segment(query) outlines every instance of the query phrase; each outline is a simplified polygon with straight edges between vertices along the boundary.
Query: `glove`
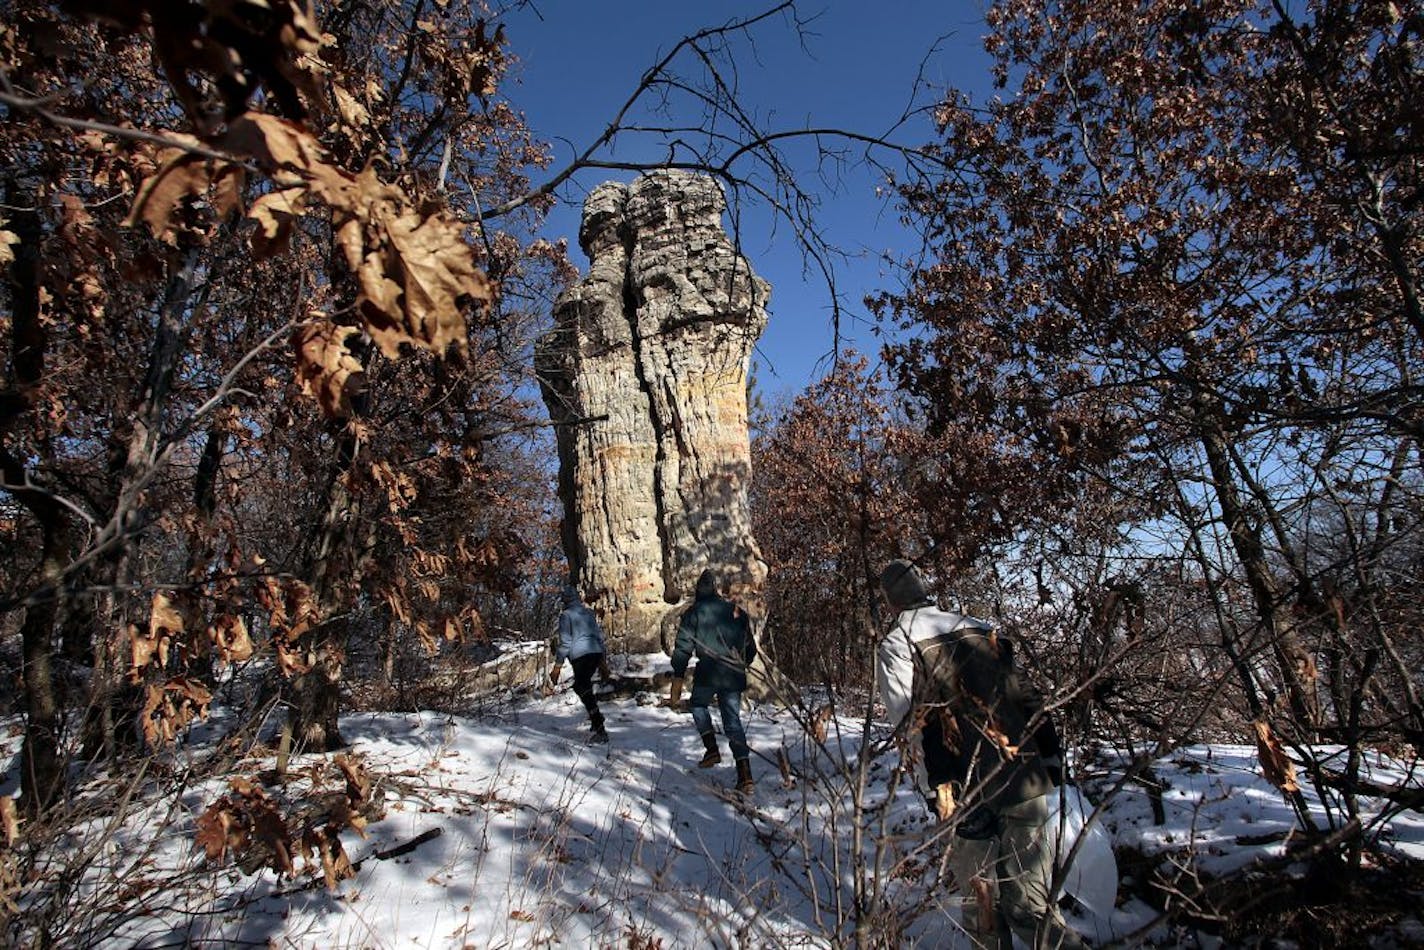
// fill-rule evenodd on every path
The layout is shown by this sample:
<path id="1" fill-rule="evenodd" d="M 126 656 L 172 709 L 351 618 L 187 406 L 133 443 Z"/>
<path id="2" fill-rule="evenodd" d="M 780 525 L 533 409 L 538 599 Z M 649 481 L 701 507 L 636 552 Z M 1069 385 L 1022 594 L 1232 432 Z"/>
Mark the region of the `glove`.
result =
<path id="1" fill-rule="evenodd" d="M 668 708 L 677 709 L 680 703 L 684 682 L 683 677 L 675 677 L 671 680 L 669 697 L 660 704 Z"/>
<path id="2" fill-rule="evenodd" d="M 605 658 L 600 659 L 598 670 L 600 677 L 605 683 L 612 679 L 612 675 L 605 656 Z"/>
<path id="3" fill-rule="evenodd" d="M 950 783 L 946 782 L 935 787 L 935 795 L 932 807 L 939 820 L 946 821 L 950 818 L 956 808 L 956 804 L 953 789 Z"/>
<path id="4" fill-rule="evenodd" d="M 556 686 L 560 678 L 561 668 L 560 666 L 554 666 L 549 673 L 549 683 L 551 687 Z"/>

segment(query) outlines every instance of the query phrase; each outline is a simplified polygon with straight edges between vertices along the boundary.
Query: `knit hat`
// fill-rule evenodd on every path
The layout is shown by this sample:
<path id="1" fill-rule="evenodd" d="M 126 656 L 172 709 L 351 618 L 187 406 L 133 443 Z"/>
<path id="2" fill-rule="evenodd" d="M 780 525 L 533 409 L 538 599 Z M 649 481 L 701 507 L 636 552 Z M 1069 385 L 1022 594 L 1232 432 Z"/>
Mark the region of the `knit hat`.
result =
<path id="1" fill-rule="evenodd" d="M 710 569 L 704 569 L 696 580 L 695 595 L 697 599 L 705 599 L 718 595 L 716 574 Z"/>
<path id="2" fill-rule="evenodd" d="M 581 596 L 577 587 L 572 584 L 566 584 L 562 591 L 562 598 L 565 606 L 570 606 L 581 602 Z"/>
<path id="3" fill-rule="evenodd" d="M 887 599 L 894 608 L 902 610 L 925 605 L 932 602 L 922 577 L 913 563 L 907 560 L 897 559 L 887 563 L 880 576 L 880 584 Z"/>

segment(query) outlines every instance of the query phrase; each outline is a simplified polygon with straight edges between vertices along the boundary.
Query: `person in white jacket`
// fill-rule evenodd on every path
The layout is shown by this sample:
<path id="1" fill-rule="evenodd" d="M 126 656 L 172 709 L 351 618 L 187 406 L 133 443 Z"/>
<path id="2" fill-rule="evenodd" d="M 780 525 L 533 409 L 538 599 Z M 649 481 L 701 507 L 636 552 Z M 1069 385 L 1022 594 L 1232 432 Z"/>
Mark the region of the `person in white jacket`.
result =
<path id="1" fill-rule="evenodd" d="M 966 896 L 973 892 L 979 912 L 965 912 L 964 928 L 977 947 L 1012 946 L 1011 931 L 1030 946 L 1083 947 L 1082 939 L 1066 925 L 1050 897 L 1054 856 L 1041 831 L 1050 811 L 1045 796 L 1062 778 L 1061 749 L 1056 729 L 1043 711 L 1041 696 L 1016 674 L 1011 642 L 997 635 L 988 621 L 937 608 L 913 563 L 897 559 L 886 566 L 880 577 L 883 594 L 898 616 L 877 649 L 876 682 L 891 725 L 921 754 L 914 767 L 921 789 L 941 820 L 953 822 L 955 831 L 949 863 Z M 1042 930 L 1045 944 L 1036 943 Z"/>

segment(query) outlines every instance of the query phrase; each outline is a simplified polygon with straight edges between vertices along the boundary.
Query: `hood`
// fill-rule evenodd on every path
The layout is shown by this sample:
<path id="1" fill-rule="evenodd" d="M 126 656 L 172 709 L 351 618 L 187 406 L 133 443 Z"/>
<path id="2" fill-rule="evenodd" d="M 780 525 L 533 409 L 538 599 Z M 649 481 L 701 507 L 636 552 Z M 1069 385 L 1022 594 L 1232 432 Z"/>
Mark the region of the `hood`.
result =
<path id="1" fill-rule="evenodd" d="M 899 559 L 889 562 L 881 573 L 880 582 L 885 595 L 890 604 L 898 611 L 926 605 L 932 602 L 923 579 L 914 564 L 908 560 Z"/>

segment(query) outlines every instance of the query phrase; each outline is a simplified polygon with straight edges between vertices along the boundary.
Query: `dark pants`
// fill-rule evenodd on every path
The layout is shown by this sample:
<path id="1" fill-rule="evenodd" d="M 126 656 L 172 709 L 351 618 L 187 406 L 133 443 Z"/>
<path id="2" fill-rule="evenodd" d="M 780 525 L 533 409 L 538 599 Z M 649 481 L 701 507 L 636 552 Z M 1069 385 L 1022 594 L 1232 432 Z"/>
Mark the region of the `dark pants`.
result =
<path id="1" fill-rule="evenodd" d="M 734 760 L 744 760 L 749 758 L 750 752 L 740 714 L 741 692 L 721 690 L 694 685 L 690 699 L 690 709 L 699 734 L 706 735 L 714 732 L 709 707 L 715 696 L 718 706 L 724 732 L 729 742 Z"/>
<path id="2" fill-rule="evenodd" d="M 593 687 L 593 678 L 600 665 L 604 655 L 600 653 L 593 653 L 570 659 L 573 672 L 573 690 L 585 707 L 591 723 L 596 727 L 602 723 L 603 718 L 598 706 Z"/>

